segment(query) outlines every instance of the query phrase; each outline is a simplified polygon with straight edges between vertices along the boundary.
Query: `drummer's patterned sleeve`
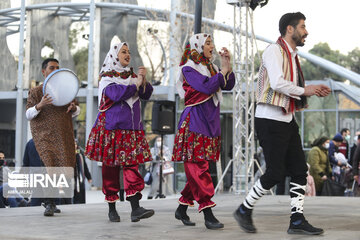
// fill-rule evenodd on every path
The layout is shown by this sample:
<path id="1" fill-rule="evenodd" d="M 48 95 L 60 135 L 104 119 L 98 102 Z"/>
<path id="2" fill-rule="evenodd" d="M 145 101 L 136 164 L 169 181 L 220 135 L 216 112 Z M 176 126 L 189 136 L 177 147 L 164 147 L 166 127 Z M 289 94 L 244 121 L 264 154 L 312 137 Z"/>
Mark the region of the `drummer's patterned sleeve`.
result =
<path id="1" fill-rule="evenodd" d="M 26 113 L 26 117 L 29 121 L 36 117 L 39 113 L 41 111 L 39 111 L 35 108 L 36 104 L 37 104 L 40 102 L 39 99 L 41 100 L 41 95 L 40 97 L 38 93 L 37 95 L 38 90 L 36 87 L 35 89 L 31 89 L 28 94 L 27 102 L 26 109 L 27 107 Z"/>

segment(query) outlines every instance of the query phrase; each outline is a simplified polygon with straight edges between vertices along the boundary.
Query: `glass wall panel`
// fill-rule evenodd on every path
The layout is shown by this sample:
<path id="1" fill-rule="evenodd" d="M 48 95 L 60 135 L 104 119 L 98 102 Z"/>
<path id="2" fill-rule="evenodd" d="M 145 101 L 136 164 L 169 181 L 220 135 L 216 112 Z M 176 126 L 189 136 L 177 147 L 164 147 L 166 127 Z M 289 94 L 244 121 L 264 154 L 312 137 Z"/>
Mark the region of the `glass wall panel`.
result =
<path id="1" fill-rule="evenodd" d="M 307 109 L 309 110 L 318 109 L 336 109 L 336 98 L 334 94 L 330 94 L 329 96 L 321 98 L 316 96 L 310 97 L 308 99 L 308 105 L 309 105 Z"/>
<path id="2" fill-rule="evenodd" d="M 313 112 L 304 112 L 304 137 L 303 135 L 304 148 L 311 148 L 311 145 L 314 140 L 319 137 L 323 136 L 330 137 L 328 138 L 333 137 L 336 132 L 336 112 L 311 111 Z"/>
<path id="3" fill-rule="evenodd" d="M 351 135 L 349 144 L 352 146 L 354 142 L 354 137 L 356 134 L 356 132 L 360 131 L 360 111 L 349 111 L 347 112 L 339 112 L 339 131 L 343 128 L 348 128 L 350 131 Z"/>
<path id="4" fill-rule="evenodd" d="M 360 110 L 360 106 L 343 94 L 341 93 L 338 94 L 339 98 L 339 109 L 354 110 Z"/>

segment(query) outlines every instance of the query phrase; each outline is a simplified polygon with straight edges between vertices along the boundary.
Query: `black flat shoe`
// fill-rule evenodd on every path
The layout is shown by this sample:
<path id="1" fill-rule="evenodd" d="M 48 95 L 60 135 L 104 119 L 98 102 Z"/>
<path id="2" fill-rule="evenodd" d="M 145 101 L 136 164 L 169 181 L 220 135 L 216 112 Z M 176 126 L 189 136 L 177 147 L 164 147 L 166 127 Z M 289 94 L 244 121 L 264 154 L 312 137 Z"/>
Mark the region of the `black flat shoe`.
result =
<path id="1" fill-rule="evenodd" d="M 110 221 L 113 222 L 120 222 L 120 217 L 117 212 L 116 210 L 114 211 L 109 211 L 108 216 Z"/>
<path id="2" fill-rule="evenodd" d="M 317 228 L 308 223 L 305 219 L 306 218 L 303 218 L 293 222 L 290 222 L 290 225 L 288 230 L 288 234 L 292 234 L 309 235 L 319 235 L 324 233 L 324 230 L 320 228 Z"/>
<path id="3" fill-rule="evenodd" d="M 179 213 L 178 208 L 175 213 L 175 218 L 182 221 L 182 223 L 186 226 L 194 226 L 196 225 L 195 222 L 190 221 L 190 218 L 187 216 L 181 216 L 180 211 Z"/>
<path id="4" fill-rule="evenodd" d="M 154 215 L 154 210 L 150 209 L 146 209 L 142 207 L 140 207 L 135 210 L 131 212 L 131 221 L 133 222 L 137 222 L 141 220 L 139 219 L 143 219 L 148 218 Z"/>
<path id="5" fill-rule="evenodd" d="M 44 214 L 44 216 L 54 216 L 54 205 L 50 203 L 51 204 L 46 204 Z"/>
<path id="6" fill-rule="evenodd" d="M 223 224 L 219 222 L 215 222 L 207 221 L 206 219 L 205 224 L 206 228 L 211 229 L 220 229 L 224 227 L 224 224 Z"/>

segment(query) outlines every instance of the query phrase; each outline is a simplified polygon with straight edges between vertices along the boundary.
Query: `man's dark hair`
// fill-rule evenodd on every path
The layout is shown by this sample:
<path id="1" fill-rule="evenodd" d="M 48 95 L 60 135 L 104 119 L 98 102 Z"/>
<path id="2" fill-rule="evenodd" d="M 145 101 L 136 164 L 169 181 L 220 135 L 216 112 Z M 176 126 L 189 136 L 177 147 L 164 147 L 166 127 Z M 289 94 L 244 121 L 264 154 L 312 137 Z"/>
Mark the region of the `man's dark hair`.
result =
<path id="1" fill-rule="evenodd" d="M 53 58 L 49 58 L 45 59 L 42 63 L 42 68 L 43 70 L 47 68 L 47 64 L 50 62 L 57 62 L 59 65 L 59 61 L 57 59 Z"/>
<path id="2" fill-rule="evenodd" d="M 344 128 L 342 129 L 341 129 L 340 133 L 342 136 L 345 131 L 345 133 L 350 130 L 348 128 Z"/>
<path id="3" fill-rule="evenodd" d="M 3 153 L 5 156 L 5 152 L 2 150 L 0 150 L 0 153 Z"/>
<path id="4" fill-rule="evenodd" d="M 282 37 L 284 37 L 286 33 L 287 26 L 292 25 L 295 29 L 301 19 L 306 21 L 306 17 L 301 12 L 297 12 L 295 13 L 287 13 L 282 16 L 279 21 L 279 30 Z"/>

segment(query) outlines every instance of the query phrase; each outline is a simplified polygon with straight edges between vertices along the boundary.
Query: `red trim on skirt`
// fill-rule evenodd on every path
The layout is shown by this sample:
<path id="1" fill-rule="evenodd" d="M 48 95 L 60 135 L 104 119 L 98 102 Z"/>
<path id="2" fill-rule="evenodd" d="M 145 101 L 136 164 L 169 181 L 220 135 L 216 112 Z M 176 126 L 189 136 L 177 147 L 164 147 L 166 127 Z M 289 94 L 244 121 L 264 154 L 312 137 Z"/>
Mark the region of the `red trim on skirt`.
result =
<path id="1" fill-rule="evenodd" d="M 96 161 L 100 161 L 109 166 L 121 166 L 128 165 L 126 166 L 136 165 L 152 160 L 150 149 L 145 137 L 143 130 L 105 130 L 105 112 L 99 114 L 96 125 L 92 128 L 86 147 L 85 155 L 90 159 Z"/>
<path id="2" fill-rule="evenodd" d="M 221 140 L 220 136 L 216 137 L 209 137 L 202 134 L 193 132 L 189 130 L 190 113 L 183 122 L 175 137 L 173 152 L 172 161 L 197 162 L 206 160 L 207 161 L 218 161 L 220 153 L 221 144 Z"/>

